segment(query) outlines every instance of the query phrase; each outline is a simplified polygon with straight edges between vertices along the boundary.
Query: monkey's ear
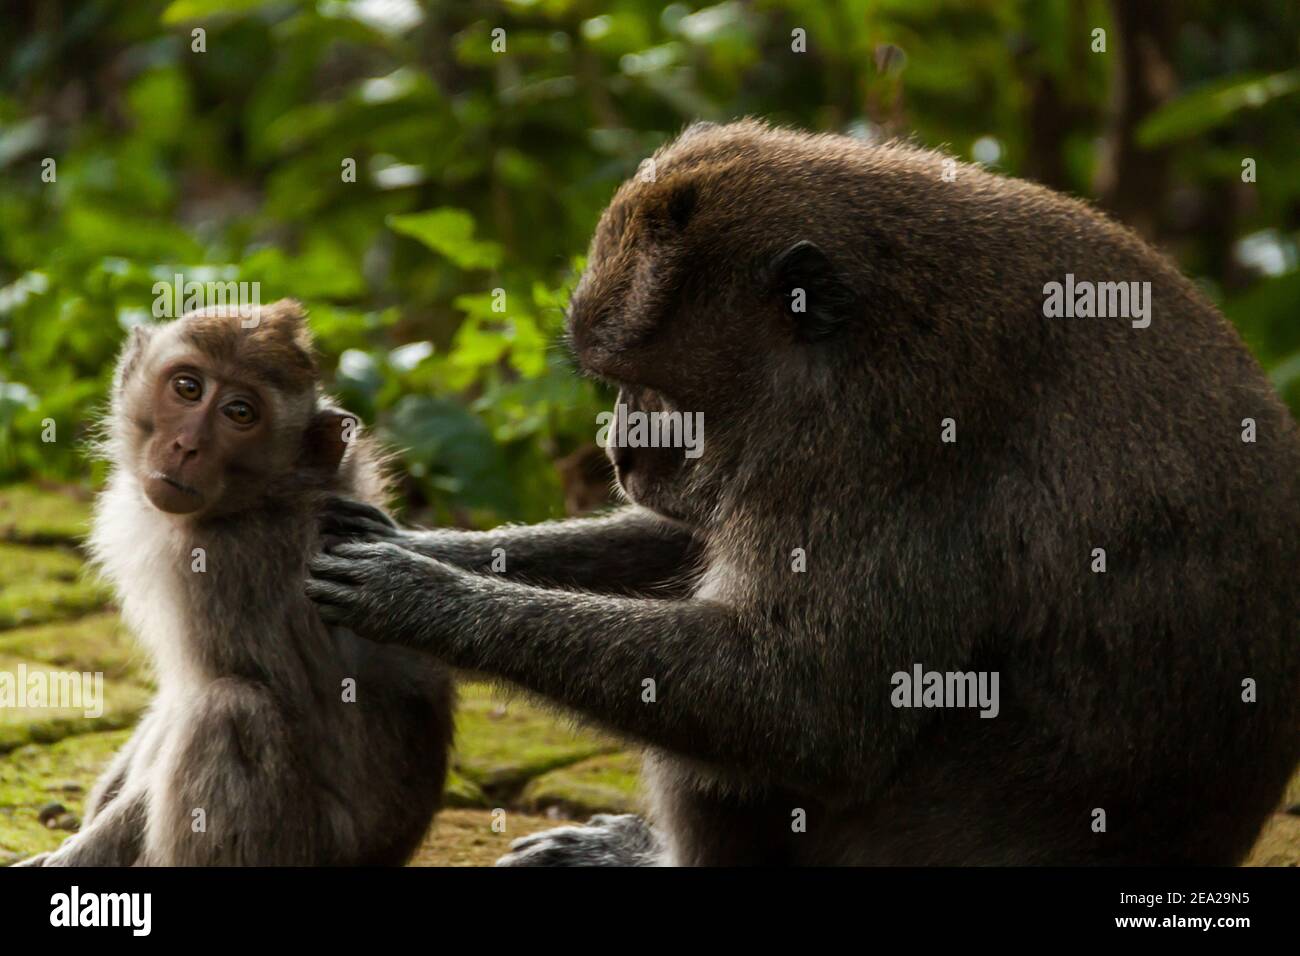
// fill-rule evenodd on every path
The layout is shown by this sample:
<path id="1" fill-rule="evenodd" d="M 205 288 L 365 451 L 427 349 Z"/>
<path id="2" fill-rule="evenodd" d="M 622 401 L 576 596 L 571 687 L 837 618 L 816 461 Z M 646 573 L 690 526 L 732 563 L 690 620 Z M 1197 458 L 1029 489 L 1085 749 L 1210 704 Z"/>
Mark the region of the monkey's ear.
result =
<path id="1" fill-rule="evenodd" d="M 767 268 L 767 285 L 773 294 L 779 296 L 800 337 L 811 342 L 828 337 L 851 318 L 856 297 L 829 258 L 814 242 L 800 240 L 776 255 Z"/>
<path id="2" fill-rule="evenodd" d="M 696 209 L 698 194 L 696 184 L 690 181 L 661 184 L 652 198 L 647 203 L 644 214 L 653 231 L 666 237 L 680 233 L 689 223 Z"/>
<path id="3" fill-rule="evenodd" d="M 137 325 L 131 328 L 129 335 L 120 353 L 114 376 L 113 388 L 115 392 L 120 390 L 130 376 L 146 351 L 154 331 L 153 326 Z"/>
<path id="4" fill-rule="evenodd" d="M 679 230 L 685 228 L 694 212 L 697 201 L 697 190 L 695 184 L 690 181 L 676 187 L 669 196 L 667 207 L 668 214 L 673 223 Z"/>
<path id="5" fill-rule="evenodd" d="M 331 473 L 338 468 L 350 443 L 358 437 L 360 432 L 360 419 L 356 415 L 333 406 L 324 406 L 316 411 L 304 431 L 299 463 L 307 468 Z"/>

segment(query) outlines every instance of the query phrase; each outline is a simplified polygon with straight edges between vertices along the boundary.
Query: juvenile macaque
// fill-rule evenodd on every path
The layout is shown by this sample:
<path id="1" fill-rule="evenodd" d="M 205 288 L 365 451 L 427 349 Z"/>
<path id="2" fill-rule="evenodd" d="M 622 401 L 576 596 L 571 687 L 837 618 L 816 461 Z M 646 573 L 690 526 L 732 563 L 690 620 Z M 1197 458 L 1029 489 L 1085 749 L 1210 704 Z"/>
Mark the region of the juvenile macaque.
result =
<path id="1" fill-rule="evenodd" d="M 617 386 L 630 410 L 703 413 L 702 456 L 667 448 L 611 448 L 621 487 L 636 506 L 606 517 L 478 534 L 400 531 L 362 505 L 334 505 L 326 526 L 356 539 L 314 559 L 308 587 L 326 619 L 519 684 L 647 745 L 651 818 L 611 817 L 522 839 L 507 863 L 1232 864 L 1246 853 L 1300 757 L 1300 440 L 1294 423 L 1232 328 L 1185 277 L 1132 233 L 1076 201 L 966 165 L 928 151 L 744 124 L 694 127 L 655 155 L 655 181 L 628 180 L 602 216 L 569 315 L 570 338 L 584 370 Z M 1142 283 L 1142 315 L 1046 314 L 1045 290 L 1062 282 Z M 985 707 L 943 706 L 897 691 L 898 674 L 985 675 L 1000 697 Z M 485 573 L 494 548 L 507 554 L 506 574 Z M 1241 441 L 1242 419 L 1258 423 L 1255 442 Z"/>
<path id="2" fill-rule="evenodd" d="M 113 472 L 96 506 L 91 543 L 95 561 L 116 589 L 124 617 L 154 661 L 158 698 L 88 798 L 81 832 L 27 865 L 292 865 L 401 864 L 415 850 L 440 803 L 451 731 L 451 688 L 445 671 L 426 655 L 364 642 L 346 629 L 324 625 L 301 590 L 306 560 L 318 548 L 317 511 L 324 496 L 342 493 L 379 506 L 384 486 L 374 450 L 355 434 L 356 421 L 320 394 L 309 334 L 298 304 L 284 300 L 255 313 L 218 310 L 190 314 L 169 325 L 135 329 L 117 367 L 106 450 Z"/>

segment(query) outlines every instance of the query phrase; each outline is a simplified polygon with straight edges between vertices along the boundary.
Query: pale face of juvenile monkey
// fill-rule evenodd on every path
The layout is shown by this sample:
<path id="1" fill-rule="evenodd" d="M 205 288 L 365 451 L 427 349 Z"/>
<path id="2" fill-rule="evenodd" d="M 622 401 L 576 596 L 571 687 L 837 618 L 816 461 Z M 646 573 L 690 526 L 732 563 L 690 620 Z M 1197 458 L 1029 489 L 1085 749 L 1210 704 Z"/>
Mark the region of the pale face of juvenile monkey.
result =
<path id="1" fill-rule="evenodd" d="M 244 510 L 274 495 L 279 477 L 317 470 L 323 475 L 334 470 L 342 456 L 344 411 L 316 407 L 315 368 L 301 310 L 289 302 L 264 308 L 256 326 L 245 328 L 239 314 L 194 313 L 165 326 L 139 331 L 128 349 L 118 395 L 124 414 L 116 437 L 123 447 L 122 462 L 132 469 L 145 496 L 161 512 L 195 521 Z"/>
<path id="2" fill-rule="evenodd" d="M 142 486 L 150 501 L 160 510 L 172 514 L 191 514 L 224 502 L 231 479 L 239 480 L 238 471 L 255 478 L 259 462 L 266 462 L 273 408 L 257 387 L 242 381 L 223 377 L 222 370 L 198 354 L 180 356 L 156 377 L 153 399 L 153 431 L 142 450 Z"/>

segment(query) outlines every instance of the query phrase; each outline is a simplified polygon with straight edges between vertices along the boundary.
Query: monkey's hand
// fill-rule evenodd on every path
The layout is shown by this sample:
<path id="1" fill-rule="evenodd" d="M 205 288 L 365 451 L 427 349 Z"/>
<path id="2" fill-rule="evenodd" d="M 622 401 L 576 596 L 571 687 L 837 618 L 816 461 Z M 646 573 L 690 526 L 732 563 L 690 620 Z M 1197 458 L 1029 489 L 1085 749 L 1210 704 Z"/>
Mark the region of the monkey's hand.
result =
<path id="1" fill-rule="evenodd" d="M 586 825 L 554 828 L 517 839 L 512 842 L 509 853 L 494 864 L 499 867 L 566 866 L 655 866 L 663 863 L 663 850 L 657 835 L 641 817 L 630 815 L 598 815 L 591 818 Z"/>
<path id="2" fill-rule="evenodd" d="M 16 867 L 39 867 L 43 868 L 65 866 L 69 865 L 68 861 L 68 854 L 78 845 L 80 834 L 73 834 L 63 840 L 59 847 L 53 850 L 40 853 L 12 865 Z"/>
<path id="3" fill-rule="evenodd" d="M 320 520 L 320 529 L 323 537 L 330 538 L 356 540 L 398 540 L 405 534 L 385 512 L 371 505 L 344 497 L 332 497 L 326 500 Z"/>
<path id="4" fill-rule="evenodd" d="M 337 543 L 316 556 L 309 564 L 306 592 L 327 624 L 343 626 L 374 641 L 422 646 L 436 654 L 439 648 L 430 645 L 429 637 L 441 632 L 440 619 L 452 604 L 452 597 L 468 574 L 434 559 L 410 551 L 393 541 Z"/>

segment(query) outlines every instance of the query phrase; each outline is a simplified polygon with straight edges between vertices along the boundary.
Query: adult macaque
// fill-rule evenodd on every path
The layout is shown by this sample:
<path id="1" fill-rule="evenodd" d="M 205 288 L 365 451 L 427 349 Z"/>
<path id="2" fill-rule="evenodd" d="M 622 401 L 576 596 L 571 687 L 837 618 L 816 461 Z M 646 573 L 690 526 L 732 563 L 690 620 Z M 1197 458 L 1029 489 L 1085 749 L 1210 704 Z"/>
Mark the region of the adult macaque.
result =
<path id="1" fill-rule="evenodd" d="M 300 588 L 307 559 L 318 548 L 317 509 L 324 495 L 343 493 L 378 506 L 384 486 L 374 451 L 363 439 L 352 440 L 357 421 L 321 396 L 308 332 L 298 304 L 285 301 L 259 310 L 194 312 L 167 326 L 135 329 L 118 365 L 106 449 L 114 471 L 97 503 L 91 543 L 95 560 L 116 589 L 124 616 L 152 658 L 158 678 L 158 698 L 88 798 L 82 830 L 56 851 L 27 860 L 27 865 L 267 865 L 402 864 L 418 845 L 440 803 L 451 731 L 451 690 L 445 670 L 426 655 L 372 644 L 321 622 Z"/>
<path id="2" fill-rule="evenodd" d="M 327 527 L 360 538 L 313 559 L 309 591 L 327 620 L 514 682 L 647 745 L 653 831 L 636 817 L 606 818 L 520 840 L 508 863 L 1230 864 L 1244 856 L 1300 757 L 1300 443 L 1295 425 L 1231 327 L 1176 269 L 1127 230 L 1081 204 L 1029 183 L 999 177 L 928 151 L 742 124 L 693 127 L 655 156 L 656 181 L 627 181 L 601 218 L 569 316 L 572 344 L 585 371 L 620 386 L 619 401 L 636 410 L 704 413 L 703 456 L 662 448 L 612 448 L 621 488 L 636 506 L 605 518 L 477 534 L 397 531 L 359 505 L 335 505 Z M 1048 317 L 1046 288 L 1063 283 L 1150 283 L 1142 317 Z M 897 682 L 915 671 L 998 675 L 998 707 L 920 706 Z M 494 547 L 506 549 L 508 575 L 481 574 Z M 1242 419 L 1253 420 L 1255 441 L 1243 442 Z"/>

